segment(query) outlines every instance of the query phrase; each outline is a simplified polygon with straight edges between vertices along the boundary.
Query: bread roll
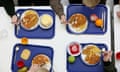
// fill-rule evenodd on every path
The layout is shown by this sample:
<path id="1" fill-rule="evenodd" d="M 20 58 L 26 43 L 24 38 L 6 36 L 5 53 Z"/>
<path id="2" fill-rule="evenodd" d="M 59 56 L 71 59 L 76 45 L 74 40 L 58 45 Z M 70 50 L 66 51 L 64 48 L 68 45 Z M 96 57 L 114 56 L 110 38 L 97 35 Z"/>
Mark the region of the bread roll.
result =
<path id="1" fill-rule="evenodd" d="M 27 59 L 29 58 L 31 53 L 30 50 L 26 49 L 24 49 L 21 54 L 21 58 L 25 60 L 29 60 Z"/>

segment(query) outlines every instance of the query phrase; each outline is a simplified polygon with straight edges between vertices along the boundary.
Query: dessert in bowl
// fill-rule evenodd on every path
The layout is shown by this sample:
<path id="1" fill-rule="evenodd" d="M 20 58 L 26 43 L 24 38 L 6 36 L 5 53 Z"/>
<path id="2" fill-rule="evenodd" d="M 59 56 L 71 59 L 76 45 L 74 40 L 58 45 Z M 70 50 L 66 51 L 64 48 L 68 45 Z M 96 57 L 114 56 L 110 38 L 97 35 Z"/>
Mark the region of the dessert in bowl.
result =
<path id="1" fill-rule="evenodd" d="M 53 17 L 50 15 L 48 14 L 44 14 L 40 16 L 40 24 L 41 28 L 46 29 L 48 29 L 52 27 L 53 23 Z"/>

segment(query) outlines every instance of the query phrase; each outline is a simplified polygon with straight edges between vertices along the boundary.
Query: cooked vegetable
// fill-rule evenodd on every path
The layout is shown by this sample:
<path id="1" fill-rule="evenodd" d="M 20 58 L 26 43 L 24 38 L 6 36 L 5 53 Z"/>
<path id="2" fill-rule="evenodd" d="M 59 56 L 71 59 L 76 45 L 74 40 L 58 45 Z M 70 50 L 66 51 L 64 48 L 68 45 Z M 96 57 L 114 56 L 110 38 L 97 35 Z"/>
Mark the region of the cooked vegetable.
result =
<path id="1" fill-rule="evenodd" d="M 96 21 L 98 18 L 98 16 L 96 14 L 92 14 L 90 17 L 91 22 L 92 21 Z"/>
<path id="2" fill-rule="evenodd" d="M 17 72 L 27 72 L 28 68 L 26 66 L 20 69 L 19 68 Z"/>

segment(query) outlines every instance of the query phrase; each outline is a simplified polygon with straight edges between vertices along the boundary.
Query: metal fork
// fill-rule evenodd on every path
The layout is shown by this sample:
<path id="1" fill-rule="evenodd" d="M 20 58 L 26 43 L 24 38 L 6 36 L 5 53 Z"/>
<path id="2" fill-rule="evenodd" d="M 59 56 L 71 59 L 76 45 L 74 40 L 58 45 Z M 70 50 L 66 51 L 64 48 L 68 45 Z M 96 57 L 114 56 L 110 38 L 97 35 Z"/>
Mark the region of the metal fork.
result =
<path id="1" fill-rule="evenodd" d="M 17 32 L 16 34 L 18 35 L 19 34 L 20 26 L 21 25 L 17 24 L 17 30 L 16 28 Z M 20 15 L 20 14 L 18 13 L 17 15 L 19 19 Z"/>
<path id="2" fill-rule="evenodd" d="M 16 58 L 18 50 L 19 52 L 19 47 L 17 46 L 16 45 L 15 52 L 14 61 L 14 65 L 16 62 Z"/>

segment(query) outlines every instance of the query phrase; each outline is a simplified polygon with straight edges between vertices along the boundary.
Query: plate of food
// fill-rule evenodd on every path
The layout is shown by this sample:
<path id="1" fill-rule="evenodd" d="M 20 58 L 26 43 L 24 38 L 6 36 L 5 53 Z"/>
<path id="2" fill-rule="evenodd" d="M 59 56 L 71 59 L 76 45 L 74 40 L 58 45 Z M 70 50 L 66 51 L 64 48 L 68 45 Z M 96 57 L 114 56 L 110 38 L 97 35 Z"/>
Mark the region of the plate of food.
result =
<path id="1" fill-rule="evenodd" d="M 75 33 L 81 33 L 85 31 L 87 29 L 88 23 L 87 17 L 83 14 L 79 13 L 77 13 L 73 14 L 69 19 L 68 22 L 69 22 L 68 26 L 71 31 Z"/>
<path id="2" fill-rule="evenodd" d="M 47 55 L 43 54 L 39 54 L 35 56 L 32 61 L 32 64 L 37 64 L 44 68 L 48 68 L 47 69 L 49 72 L 51 67 L 51 63 L 50 59 Z"/>
<path id="3" fill-rule="evenodd" d="M 52 71 L 53 59 L 53 52 L 50 47 L 44 46 L 40 46 L 26 45 L 17 44 L 14 49 L 12 61 L 12 72 L 50 72 Z"/>
<path id="4" fill-rule="evenodd" d="M 21 25 L 24 29 L 29 30 L 35 29 L 38 25 L 39 19 L 39 14 L 34 10 L 26 10 L 26 12 L 25 10 L 21 16 Z"/>
<path id="5" fill-rule="evenodd" d="M 29 70 L 27 71 L 30 72 L 43 72 L 40 70 L 44 70 L 43 69 L 49 72 L 51 68 L 51 63 L 50 59 L 47 55 L 43 54 L 40 54 L 36 55 L 34 58 L 33 56 L 32 63 L 32 64 Z"/>
<path id="6" fill-rule="evenodd" d="M 51 15 L 47 14 L 44 14 L 40 16 L 40 27 L 44 29 L 48 29 L 52 27 L 53 23 L 53 17 Z"/>
<path id="7" fill-rule="evenodd" d="M 86 45 L 83 49 L 81 54 L 81 58 L 86 65 L 95 65 L 99 63 L 101 58 L 101 51 L 99 47 L 95 45 Z"/>
<path id="8" fill-rule="evenodd" d="M 106 6 L 102 5 L 98 5 L 93 9 L 90 8 L 85 6 L 86 5 L 69 5 L 67 8 L 67 19 L 69 23 L 68 24 L 66 27 L 67 31 L 72 34 L 105 34 L 107 30 L 108 20 L 108 11 Z"/>

